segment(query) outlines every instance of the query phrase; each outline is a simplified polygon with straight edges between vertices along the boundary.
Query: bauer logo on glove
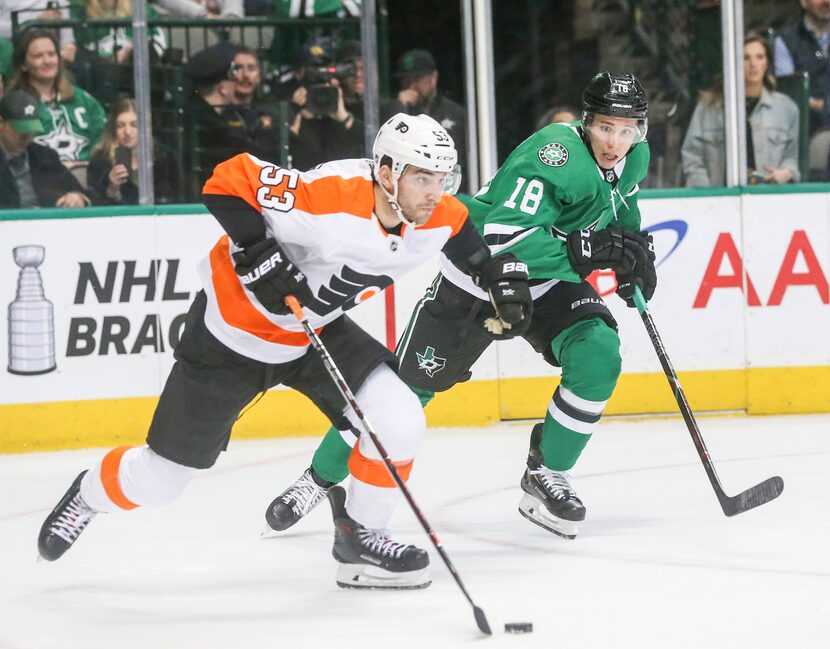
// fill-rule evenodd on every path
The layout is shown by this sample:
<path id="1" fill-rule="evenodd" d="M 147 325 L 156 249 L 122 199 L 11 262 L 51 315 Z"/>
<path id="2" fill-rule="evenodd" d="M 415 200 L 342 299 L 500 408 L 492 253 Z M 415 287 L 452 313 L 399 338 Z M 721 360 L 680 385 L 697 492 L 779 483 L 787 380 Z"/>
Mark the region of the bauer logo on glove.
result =
<path id="1" fill-rule="evenodd" d="M 263 307 L 272 313 L 282 316 L 291 312 L 283 299 L 288 295 L 293 295 L 303 304 L 310 305 L 314 298 L 305 276 L 287 257 L 275 239 L 268 238 L 236 252 L 233 256 L 236 271 L 243 285 L 254 294 Z"/>
<path id="2" fill-rule="evenodd" d="M 267 275 L 269 271 L 283 263 L 283 258 L 280 252 L 277 251 L 269 258 L 264 261 L 251 272 L 241 276 L 242 283 L 248 285 L 257 280 L 261 277 Z M 302 279 L 302 274 L 300 274 L 300 279 Z"/>
<path id="3" fill-rule="evenodd" d="M 505 253 L 489 260 L 484 266 L 481 278 L 481 285 L 488 293 L 496 313 L 494 317 L 487 318 L 484 323 L 485 328 L 498 340 L 510 338 L 525 334 L 530 324 L 533 306 L 529 287 L 528 268 L 526 263 L 519 261 L 512 253 Z"/>

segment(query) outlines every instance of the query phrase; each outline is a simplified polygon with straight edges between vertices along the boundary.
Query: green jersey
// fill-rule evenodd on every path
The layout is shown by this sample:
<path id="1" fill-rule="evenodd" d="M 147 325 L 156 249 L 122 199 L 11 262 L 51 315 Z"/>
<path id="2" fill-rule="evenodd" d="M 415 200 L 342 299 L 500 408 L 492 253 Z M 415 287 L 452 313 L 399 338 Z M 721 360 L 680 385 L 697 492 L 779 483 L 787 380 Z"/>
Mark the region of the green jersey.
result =
<path id="1" fill-rule="evenodd" d="M 99 102 L 82 88 L 74 87 L 75 98 L 71 101 L 61 100 L 50 103 L 39 101 L 39 116 L 45 130 L 43 134 L 36 137 L 34 141 L 56 151 L 62 161 L 89 161 L 91 150 L 99 141 L 103 134 L 106 118 L 105 111 Z"/>
<path id="2" fill-rule="evenodd" d="M 579 121 L 568 124 L 551 124 L 536 132 L 513 151 L 490 182 L 475 195 L 468 205 L 474 223 L 489 245 L 493 254 L 509 251 L 528 264 L 530 279 L 556 279 L 577 282 L 582 280 L 569 264 L 564 238 L 569 232 L 585 229 L 601 229 L 610 224 L 629 230 L 640 230 L 640 216 L 637 202 L 639 186 L 647 171 L 650 155 L 648 143 L 640 143 L 611 170 L 604 170 L 597 165 L 581 136 Z"/>

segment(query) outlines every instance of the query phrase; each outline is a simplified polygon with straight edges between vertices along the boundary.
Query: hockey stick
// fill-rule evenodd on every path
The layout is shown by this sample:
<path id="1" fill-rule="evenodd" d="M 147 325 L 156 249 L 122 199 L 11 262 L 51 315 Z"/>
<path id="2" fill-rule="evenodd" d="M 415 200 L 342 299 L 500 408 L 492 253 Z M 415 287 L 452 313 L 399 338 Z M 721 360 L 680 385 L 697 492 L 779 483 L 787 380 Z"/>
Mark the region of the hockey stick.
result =
<path id="1" fill-rule="evenodd" d="M 355 397 L 322 341 L 309 322 L 296 298 L 290 295 L 284 299 L 294 315 L 302 325 L 314 349 L 320 356 L 329 375 L 348 404 L 353 410 L 381 456 L 386 467 L 407 501 L 415 515 L 472 608 L 477 626 L 484 634 L 493 635 L 483 610 L 475 604 L 435 533 L 415 502 L 408 488 L 395 467 L 359 405 Z"/>
<path id="2" fill-rule="evenodd" d="M 784 485 L 782 478 L 777 476 L 772 477 L 734 496 L 728 496 L 724 491 L 684 392 L 657 330 L 639 286 L 635 287 L 633 299 L 642 319 L 671 388 L 710 482 L 725 515 L 734 516 L 773 500 L 782 493 Z"/>

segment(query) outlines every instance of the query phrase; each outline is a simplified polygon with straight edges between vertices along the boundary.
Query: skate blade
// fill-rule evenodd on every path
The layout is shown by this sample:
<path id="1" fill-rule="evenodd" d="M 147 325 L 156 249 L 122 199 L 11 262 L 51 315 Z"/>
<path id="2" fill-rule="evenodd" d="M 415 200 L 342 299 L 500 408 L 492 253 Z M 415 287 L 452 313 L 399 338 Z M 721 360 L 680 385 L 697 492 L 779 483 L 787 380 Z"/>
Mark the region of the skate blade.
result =
<path id="1" fill-rule="evenodd" d="M 519 513 L 528 520 L 537 525 L 563 538 L 571 540 L 576 538 L 578 530 L 576 523 L 553 516 L 538 500 L 528 494 L 524 494 L 518 506 Z"/>
<path id="2" fill-rule="evenodd" d="M 343 588 L 362 589 L 390 589 L 399 590 L 422 589 L 428 587 L 431 583 L 427 568 L 401 573 L 390 572 L 372 565 L 339 563 L 336 578 L 337 585 Z"/>
<path id="3" fill-rule="evenodd" d="M 278 536 L 277 531 L 273 529 L 270 525 L 266 523 L 266 526 L 262 530 L 260 534 L 260 538 L 265 538 L 274 537 Z"/>

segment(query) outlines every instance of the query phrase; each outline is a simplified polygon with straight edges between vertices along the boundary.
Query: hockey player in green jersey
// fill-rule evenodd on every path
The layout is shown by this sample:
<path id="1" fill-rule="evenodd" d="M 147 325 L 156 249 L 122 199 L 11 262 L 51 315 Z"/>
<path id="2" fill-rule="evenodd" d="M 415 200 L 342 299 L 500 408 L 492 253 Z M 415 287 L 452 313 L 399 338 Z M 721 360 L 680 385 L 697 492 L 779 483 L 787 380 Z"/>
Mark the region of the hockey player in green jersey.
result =
<path id="1" fill-rule="evenodd" d="M 493 253 L 512 252 L 528 268 L 533 302 L 532 319 L 523 319 L 509 331 L 497 320 L 484 292 L 465 274 L 443 258 L 440 273 L 416 308 L 398 345 L 399 375 L 419 395 L 424 406 L 436 394 L 470 378 L 470 368 L 492 341 L 520 335 L 552 365 L 562 367 L 562 378 L 549 403 L 544 420 L 532 428 L 527 466 L 521 480 L 520 513 L 539 526 L 566 538 L 574 538 L 587 511 L 569 481 L 568 471 L 574 466 L 597 425 L 616 384 L 621 365 L 616 322 L 602 299 L 585 278 L 597 269 L 615 270 L 619 295 L 633 308 L 633 288 L 638 285 L 649 300 L 656 289 L 655 257 L 648 232 L 641 232 L 637 193 L 648 166 L 647 100 L 641 85 L 631 74 L 597 74 L 584 91 L 582 121 L 547 125 L 516 147 L 491 181 L 472 200 L 469 212 Z M 268 507 L 266 519 L 271 529 L 282 530 L 291 526 L 322 500 L 330 486 L 348 476 L 348 458 L 355 440 L 354 431 L 330 430 L 315 454 L 310 468 Z"/>

